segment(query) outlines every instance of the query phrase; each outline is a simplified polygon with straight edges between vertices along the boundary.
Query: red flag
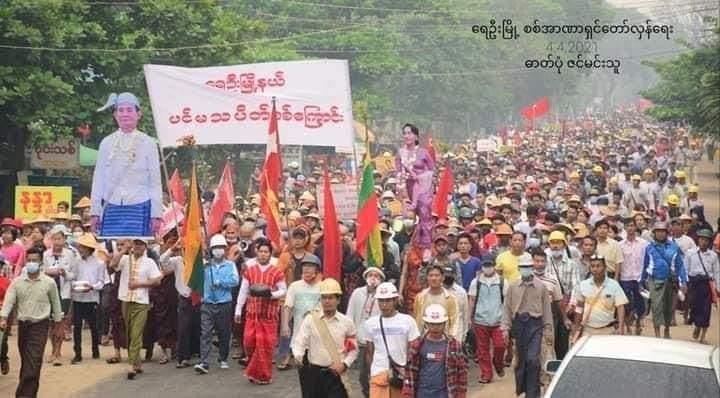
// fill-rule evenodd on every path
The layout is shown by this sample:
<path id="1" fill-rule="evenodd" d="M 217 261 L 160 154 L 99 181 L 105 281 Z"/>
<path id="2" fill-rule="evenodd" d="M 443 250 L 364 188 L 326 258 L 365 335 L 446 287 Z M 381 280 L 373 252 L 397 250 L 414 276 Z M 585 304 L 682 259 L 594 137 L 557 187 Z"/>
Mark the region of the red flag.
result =
<path id="1" fill-rule="evenodd" d="M 643 113 L 648 109 L 653 107 L 654 103 L 651 101 L 644 98 L 642 98 L 637 101 L 637 108 L 639 112 Z"/>
<path id="2" fill-rule="evenodd" d="M 427 134 L 426 149 L 429 153 L 430 157 L 432 158 L 435 163 L 436 161 L 436 154 L 431 133 L 429 131 Z"/>
<path id="3" fill-rule="evenodd" d="M 228 161 L 225 166 L 219 182 L 217 190 L 209 211 L 207 230 L 208 234 L 211 236 L 219 232 L 222 228 L 222 224 L 225 214 L 233 209 L 234 197 L 234 192 L 231 167 L 229 161 Z"/>
<path id="4" fill-rule="evenodd" d="M 543 96 L 534 103 L 528 106 L 522 108 L 521 113 L 524 118 L 530 120 L 531 122 L 535 119 L 541 117 L 550 111 L 549 97 Z"/>
<path id="5" fill-rule="evenodd" d="M 338 221 L 330 182 L 330 177 L 326 166 L 324 172 L 324 193 L 323 198 L 324 202 L 323 235 L 323 276 L 333 278 L 336 280 L 341 280 L 342 245 L 341 241 Z"/>
<path id="6" fill-rule="evenodd" d="M 260 183 L 261 206 L 261 212 L 267 222 L 266 235 L 275 245 L 277 251 L 281 246 L 281 239 L 278 194 L 282 168 L 280 156 L 278 122 L 274 101 L 268 131 L 268 141 L 265 160 L 263 165 Z"/>
<path id="7" fill-rule="evenodd" d="M 169 181 L 169 190 L 172 196 L 172 200 L 184 207 L 186 203 L 186 198 L 181 178 L 178 169 L 176 168 L 173 173 Z"/>
<path id="8" fill-rule="evenodd" d="M 454 182 L 451 169 L 446 162 L 445 168 L 439 182 L 438 187 L 432 206 L 432 212 L 437 214 L 438 218 L 447 220 L 448 198 L 449 195 L 452 191 Z"/>

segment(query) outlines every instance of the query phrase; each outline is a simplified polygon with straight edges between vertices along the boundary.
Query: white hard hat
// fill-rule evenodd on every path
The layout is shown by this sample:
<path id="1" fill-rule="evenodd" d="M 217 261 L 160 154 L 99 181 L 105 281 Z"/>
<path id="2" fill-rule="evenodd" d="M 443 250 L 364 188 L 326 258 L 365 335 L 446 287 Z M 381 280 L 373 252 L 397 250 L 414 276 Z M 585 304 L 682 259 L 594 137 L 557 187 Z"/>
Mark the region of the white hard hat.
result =
<path id="1" fill-rule="evenodd" d="M 213 235 L 210 241 L 210 247 L 218 247 L 222 246 L 223 247 L 227 247 L 228 245 L 226 240 L 224 236 L 220 234 Z"/>
<path id="2" fill-rule="evenodd" d="M 294 161 L 293 161 L 288 164 L 289 167 L 294 169 L 299 168 L 299 166 L 298 162 Z"/>
<path id="3" fill-rule="evenodd" d="M 389 282 L 383 282 L 377 287 L 377 291 L 375 297 L 377 299 L 387 299 L 399 297 L 399 295 L 396 287 L 393 283 Z"/>
<path id="4" fill-rule="evenodd" d="M 442 305 L 438 304 L 431 304 L 425 309 L 423 319 L 425 323 L 435 324 L 447 322 L 448 318 L 446 309 Z"/>

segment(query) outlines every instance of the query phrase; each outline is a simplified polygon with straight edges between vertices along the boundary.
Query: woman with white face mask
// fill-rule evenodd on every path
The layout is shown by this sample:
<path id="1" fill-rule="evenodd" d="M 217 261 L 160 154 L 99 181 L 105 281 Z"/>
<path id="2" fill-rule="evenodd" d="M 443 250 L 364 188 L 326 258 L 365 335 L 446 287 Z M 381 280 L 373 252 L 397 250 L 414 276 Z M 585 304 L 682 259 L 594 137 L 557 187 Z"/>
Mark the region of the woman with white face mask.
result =
<path id="1" fill-rule="evenodd" d="M 356 288 L 352 293 L 348 303 L 347 316 L 352 320 L 355 325 L 363 325 L 367 319 L 380 313 L 377 301 L 375 298 L 375 292 L 378 285 L 384 281 L 385 275 L 381 269 L 374 267 L 369 267 L 363 272 L 363 276 L 366 282 L 366 286 Z M 358 337 L 357 341 L 359 346 L 358 365 L 360 370 L 359 381 L 362 388 L 363 396 L 367 397 L 369 393 L 369 382 L 368 367 L 365 362 L 366 338 L 366 333 L 365 328 L 359 327 L 357 331 Z"/>

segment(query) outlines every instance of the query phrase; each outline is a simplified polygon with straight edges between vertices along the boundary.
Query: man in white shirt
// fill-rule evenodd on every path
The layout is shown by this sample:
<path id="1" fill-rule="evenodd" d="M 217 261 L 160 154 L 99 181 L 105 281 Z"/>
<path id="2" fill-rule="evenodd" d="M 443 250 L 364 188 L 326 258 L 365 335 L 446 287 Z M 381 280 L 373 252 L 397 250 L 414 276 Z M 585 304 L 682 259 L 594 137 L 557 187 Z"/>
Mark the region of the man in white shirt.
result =
<path id="1" fill-rule="evenodd" d="M 392 375 L 397 374 L 403 375 L 407 359 L 407 350 L 409 343 L 420 337 L 416 322 L 411 316 L 397 312 L 397 307 L 399 295 L 397 289 L 392 283 L 384 282 L 377 287 L 376 297 L 381 314 L 370 318 L 364 324 L 366 339 L 366 361 L 369 365 L 370 383 L 370 396 L 389 397 L 399 397 L 402 389 L 402 382 L 396 383 L 398 379 Z"/>
<path id="2" fill-rule="evenodd" d="M 369 395 L 369 380 L 368 367 L 365 361 L 366 343 L 366 339 L 365 328 L 361 326 L 371 317 L 379 315 L 380 311 L 378 305 L 375 295 L 378 285 L 384 281 L 385 276 L 381 269 L 374 267 L 368 267 L 363 273 L 363 277 L 366 281 L 366 285 L 355 289 L 352 293 L 348 302 L 347 317 L 351 319 L 354 325 L 358 325 L 357 335 L 357 339 L 359 347 L 358 361 L 359 371 L 359 382 L 361 386 L 363 396 L 367 398 Z"/>
<path id="3" fill-rule="evenodd" d="M 630 334 L 630 328 L 634 318 L 635 330 L 635 334 L 640 335 L 642 328 L 642 319 L 645 314 L 645 303 L 644 298 L 640 296 L 640 290 L 639 281 L 642 274 L 643 262 L 645 250 L 649 242 L 638 236 L 638 229 L 634 219 L 628 217 L 625 221 L 626 238 L 620 244 L 623 256 L 623 265 L 620 271 L 620 275 L 619 282 L 629 302 L 626 306 L 625 313 L 626 318 L 625 325 L 627 329 L 625 333 Z"/>
<path id="4" fill-rule="evenodd" d="M 701 343 L 708 344 L 705 338 L 710 322 L 712 307 L 712 297 L 718 292 L 712 292 L 710 286 L 715 286 L 720 277 L 720 264 L 717 253 L 710 248 L 714 234 L 709 228 L 698 231 L 698 247 L 690 251 L 685 257 L 688 276 L 688 290 L 692 292 L 689 302 L 689 323 L 695 326 L 692 336 Z M 710 284 L 711 279 L 715 284 Z"/>
<path id="5" fill-rule="evenodd" d="M 132 248 L 125 246 L 113 258 L 110 264 L 110 268 L 121 271 L 118 293 L 118 298 L 121 302 L 122 315 L 126 326 L 128 341 L 128 360 L 131 367 L 127 374 L 127 378 L 132 381 L 138 373 L 143 373 L 140 353 L 143 343 L 143 333 L 150 305 L 149 298 L 149 289 L 159 285 L 162 279 L 162 274 L 155 262 L 146 256 L 147 242 L 141 239 L 134 239 Z"/>
<path id="6" fill-rule="evenodd" d="M 83 320 L 89 325 L 91 333 L 91 339 L 92 359 L 100 358 L 99 347 L 100 343 L 96 312 L 100 299 L 100 292 L 103 288 L 107 272 L 105 264 L 93 254 L 99 245 L 92 233 L 86 233 L 79 237 L 76 243 L 79 257 L 71 292 L 72 302 L 73 325 L 74 357 L 71 363 L 75 364 L 82 361 L 82 337 Z"/>
<path id="7" fill-rule="evenodd" d="M 91 222 L 93 229 L 102 237 L 152 237 L 160 228 L 163 214 L 160 166 L 157 145 L 147 134 L 137 130 L 137 126 L 142 116 L 138 99 L 135 95 L 126 92 L 119 95 L 111 94 L 106 104 L 98 112 L 111 108 L 119 129 L 102 140 L 99 147 L 97 160 L 92 182 L 91 197 Z"/>

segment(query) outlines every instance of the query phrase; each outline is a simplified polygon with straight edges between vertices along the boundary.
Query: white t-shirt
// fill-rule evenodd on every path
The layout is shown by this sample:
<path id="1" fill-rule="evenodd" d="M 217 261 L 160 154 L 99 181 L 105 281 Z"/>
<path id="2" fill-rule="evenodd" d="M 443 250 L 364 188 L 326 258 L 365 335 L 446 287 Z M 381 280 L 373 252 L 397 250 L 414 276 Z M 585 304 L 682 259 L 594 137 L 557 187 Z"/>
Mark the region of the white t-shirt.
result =
<path id="1" fill-rule="evenodd" d="M 397 312 L 393 317 L 387 318 L 383 318 L 383 328 L 387 341 L 387 345 L 390 351 L 390 355 L 395 363 L 404 366 L 407 360 L 407 350 L 409 342 L 420 337 L 416 322 L 411 316 Z M 367 341 L 372 342 L 374 347 L 374 352 L 370 371 L 370 375 L 374 376 L 382 372 L 390 369 L 388 356 L 383 339 L 380 328 L 379 318 L 381 315 L 370 317 L 364 324 Z"/>
<path id="2" fill-rule="evenodd" d="M 292 308 L 293 320 L 293 336 L 296 336 L 300 329 L 302 321 L 306 314 L 319 305 L 320 297 L 320 290 L 319 283 L 315 283 L 311 285 L 301 279 L 294 282 L 289 286 L 285 299 L 284 305 L 288 307 Z"/>
<path id="3" fill-rule="evenodd" d="M 129 255 L 124 255 L 120 260 L 119 265 L 121 273 L 121 277 L 118 292 L 118 298 L 120 301 L 131 302 L 142 304 L 149 304 L 149 288 L 140 288 L 129 290 L 128 286 L 130 279 L 130 271 L 131 259 Z M 146 256 L 136 260 L 133 258 L 134 267 L 136 267 L 136 277 L 139 282 L 146 282 L 152 279 L 161 277 L 162 275 L 158 267 L 154 261 Z"/>

